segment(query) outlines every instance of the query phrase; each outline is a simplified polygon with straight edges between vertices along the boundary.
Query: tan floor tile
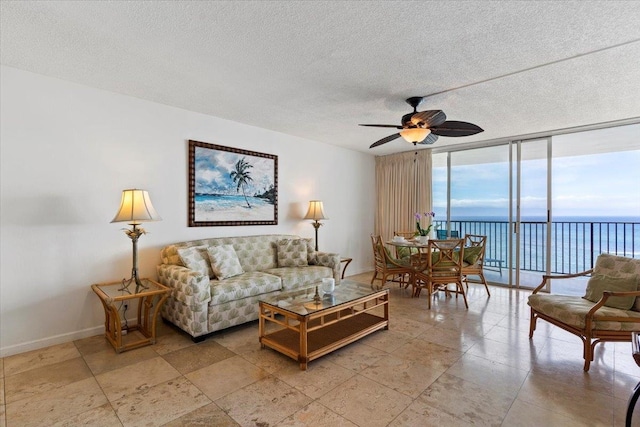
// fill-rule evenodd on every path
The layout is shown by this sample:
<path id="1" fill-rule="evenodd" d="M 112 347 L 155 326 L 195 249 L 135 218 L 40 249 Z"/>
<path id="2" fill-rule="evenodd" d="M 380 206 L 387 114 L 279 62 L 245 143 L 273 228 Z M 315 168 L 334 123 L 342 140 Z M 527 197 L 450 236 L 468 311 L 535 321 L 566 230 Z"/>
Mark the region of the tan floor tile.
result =
<path id="1" fill-rule="evenodd" d="M 93 376 L 91 372 L 82 358 L 74 358 L 68 360 L 45 366 L 25 371 L 5 378 L 5 390 L 7 403 L 13 402 L 43 393 L 51 392 L 61 387 Z"/>
<path id="2" fill-rule="evenodd" d="M 84 359 L 94 375 L 96 375 L 136 363 L 140 361 L 157 357 L 159 355 L 149 346 L 118 353 L 112 348 L 102 351 L 98 351 L 85 355 Z"/>
<path id="3" fill-rule="evenodd" d="M 107 403 L 107 399 L 94 378 L 87 379 L 66 385 L 57 389 L 55 393 L 47 392 L 11 403 L 6 405 L 6 417 L 8 425 L 33 426 L 51 425 Z"/>
<path id="4" fill-rule="evenodd" d="M 360 340 L 367 345 L 386 352 L 391 352 L 405 344 L 413 339 L 410 335 L 392 330 L 380 330 Z"/>
<path id="5" fill-rule="evenodd" d="M 251 348 L 247 350 L 243 350 L 240 354 L 246 360 L 271 374 L 292 364 L 299 367 L 299 363 L 293 359 L 270 348 L 260 348 L 259 343 L 258 346 L 251 346 Z"/>
<path id="6" fill-rule="evenodd" d="M 163 355 L 188 347 L 196 345 L 190 336 L 176 327 L 164 324 L 162 321 L 158 321 L 156 335 L 156 342 L 152 347 L 158 354 Z"/>
<path id="7" fill-rule="evenodd" d="M 360 426 L 374 427 L 385 426 L 404 410 L 413 401 L 410 397 L 382 385 L 360 375 L 356 375 L 339 387 L 321 397 L 318 401 L 320 403 L 339 415 Z"/>
<path id="8" fill-rule="evenodd" d="M 312 402 L 312 403 L 284 420 L 278 424 L 278 427 L 305 427 L 309 426 L 318 427 L 358 427 L 357 425 L 349 421 L 316 402 Z"/>
<path id="9" fill-rule="evenodd" d="M 412 338 L 414 338 L 423 333 L 433 328 L 433 325 L 418 321 L 402 316 L 396 316 L 390 320 L 389 330 L 392 331 L 401 333 Z"/>
<path id="10" fill-rule="evenodd" d="M 94 353 L 101 352 L 115 352 L 113 347 L 106 338 L 104 334 L 94 336 L 81 339 L 74 341 L 74 344 L 82 356 L 87 356 Z"/>
<path id="11" fill-rule="evenodd" d="M 256 348 L 260 346 L 259 339 L 258 325 L 257 322 L 252 322 L 247 324 L 234 327 L 227 330 L 221 331 L 211 338 L 214 341 L 234 352 L 239 353 L 252 348 Z"/>
<path id="12" fill-rule="evenodd" d="M 418 338 L 422 340 L 430 342 L 464 352 L 471 348 L 476 343 L 482 340 L 482 337 L 472 333 L 462 333 L 449 329 L 437 327 L 434 327 L 421 334 Z"/>
<path id="13" fill-rule="evenodd" d="M 476 356 L 469 354 L 465 354 L 453 365 L 447 370 L 447 374 L 453 375 L 464 380 L 469 381 L 492 391 L 510 394 L 515 396 L 521 387 L 528 374 L 528 370 L 523 370 L 507 365 L 492 361 Z"/>
<path id="14" fill-rule="evenodd" d="M 613 426 L 618 427 L 626 427 L 626 419 L 629 401 L 627 397 L 626 399 L 614 399 L 614 421 Z M 633 410 L 633 414 L 631 420 L 631 427 L 640 427 L 640 402 L 638 401 Z"/>
<path id="15" fill-rule="evenodd" d="M 601 423 L 611 425 L 613 421 L 613 396 L 609 394 L 603 394 L 578 386 L 564 378 L 556 380 L 543 375 L 538 375 L 532 372 L 527 378 L 517 396 L 520 400 L 567 416 L 578 421 L 585 422 Z"/>
<path id="16" fill-rule="evenodd" d="M 565 415 L 553 412 L 543 407 L 536 406 L 526 402 L 516 399 L 511 407 L 504 420 L 502 426 L 507 427 L 538 427 L 542 426 L 549 427 L 560 427 L 573 426 L 577 427 L 582 426 L 586 427 L 595 426 L 595 424 L 589 424 L 571 418 Z"/>
<path id="17" fill-rule="evenodd" d="M 482 386 L 445 373 L 424 392 L 417 399 L 450 415 L 476 425 L 500 425 L 515 398 L 505 393 L 501 394 L 488 390 Z"/>
<path id="18" fill-rule="evenodd" d="M 265 426 L 274 425 L 298 411 L 310 403 L 311 399 L 303 394 L 274 377 L 269 377 L 254 383 L 242 389 L 223 397 L 215 402 L 226 413 L 241 425 L 246 426 Z"/>
<path id="19" fill-rule="evenodd" d="M 118 416 L 124 425 L 162 425 L 181 417 L 201 407 L 208 405 L 212 402 L 198 389 L 185 378 L 181 377 L 154 386 L 137 393 L 131 394 L 112 402 Z"/>
<path id="20" fill-rule="evenodd" d="M 448 427 L 468 427 L 470 424 L 428 404 L 418 399 L 411 403 L 408 407 L 387 426 L 390 427 L 445 426 Z"/>
<path id="21" fill-rule="evenodd" d="M 4 405 L 0 405 L 0 427 L 6 427 L 6 422 L 5 407 Z"/>
<path id="22" fill-rule="evenodd" d="M 4 358 L 0 358 L 0 378 L 4 378 Z"/>
<path id="23" fill-rule="evenodd" d="M 291 364 L 276 372 L 273 375 L 313 399 L 318 398 L 343 383 L 356 373 L 323 358 L 310 362 L 306 371 L 301 371 L 298 364 Z"/>
<path id="24" fill-rule="evenodd" d="M 485 338 L 470 348 L 467 353 L 482 357 L 488 360 L 496 361 L 520 369 L 527 370 L 531 368 L 536 359 L 536 354 L 542 350 L 534 343 L 522 344 L 508 344 L 497 341 L 491 340 Z"/>
<path id="25" fill-rule="evenodd" d="M 0 378 L 0 405 L 4 405 L 6 403 L 5 398 L 5 382 L 4 378 Z"/>
<path id="26" fill-rule="evenodd" d="M 186 426 L 195 427 L 199 426 L 206 427 L 237 427 L 241 426 L 237 423 L 220 409 L 214 402 L 210 404 L 199 408 L 168 423 L 163 425 L 163 427 L 181 427 Z"/>
<path id="27" fill-rule="evenodd" d="M 110 404 L 106 404 L 87 411 L 59 422 L 52 424 L 53 427 L 74 427 L 78 426 L 89 427 L 123 427 L 115 412 Z"/>
<path id="28" fill-rule="evenodd" d="M 393 352 L 393 356 L 422 364 L 436 371 L 443 372 L 459 360 L 463 353 L 453 349 L 419 339 L 415 339 L 399 348 Z"/>
<path id="29" fill-rule="evenodd" d="M 415 398 L 419 395 L 445 371 L 444 367 L 438 370 L 415 361 L 399 358 L 393 355 L 389 355 L 381 358 L 373 365 L 360 372 L 361 375 L 373 380 L 405 395 Z"/>
<path id="30" fill-rule="evenodd" d="M 628 399 L 632 393 L 638 383 L 640 383 L 640 377 L 629 375 L 625 373 L 619 373 L 616 371 L 614 375 L 613 388 L 613 394 L 615 398 L 622 399 Z"/>
<path id="31" fill-rule="evenodd" d="M 113 402 L 127 395 L 139 392 L 150 388 L 156 385 L 180 376 L 180 373 L 162 358 L 159 356 L 152 359 L 145 360 L 117 369 L 96 375 L 96 379 L 102 388 L 109 401 Z"/>
<path id="32" fill-rule="evenodd" d="M 376 363 L 379 358 L 387 356 L 387 352 L 371 347 L 361 342 L 357 342 L 349 345 L 327 355 L 324 358 L 350 370 L 358 372 Z"/>
<path id="33" fill-rule="evenodd" d="M 80 354 L 72 342 L 61 344 L 8 357 L 4 358 L 4 370 L 5 376 L 14 375 L 28 370 L 50 365 L 67 360 L 80 357 Z"/>
<path id="34" fill-rule="evenodd" d="M 266 378 L 269 374 L 265 371 L 252 364 L 241 357 L 237 355 L 184 375 L 213 401 L 238 390 L 261 379 Z"/>
<path id="35" fill-rule="evenodd" d="M 212 364 L 234 356 L 234 353 L 212 340 L 207 340 L 196 345 L 184 348 L 168 354 L 163 355 L 164 359 L 177 369 L 180 373 L 185 374 L 202 368 Z"/>

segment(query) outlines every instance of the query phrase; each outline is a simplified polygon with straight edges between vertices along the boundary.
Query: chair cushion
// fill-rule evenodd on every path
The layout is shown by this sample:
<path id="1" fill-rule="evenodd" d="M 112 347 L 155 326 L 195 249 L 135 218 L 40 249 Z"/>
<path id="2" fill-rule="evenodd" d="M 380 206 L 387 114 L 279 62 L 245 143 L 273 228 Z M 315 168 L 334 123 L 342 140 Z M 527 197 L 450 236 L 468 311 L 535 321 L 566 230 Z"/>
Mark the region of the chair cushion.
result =
<path id="1" fill-rule="evenodd" d="M 207 251 L 208 247 L 207 245 L 202 245 L 200 246 L 195 246 L 182 248 L 178 248 L 177 252 L 183 265 L 191 270 L 198 272 L 210 278 L 215 277 L 212 269 Z"/>
<path id="2" fill-rule="evenodd" d="M 612 277 L 628 277 L 638 275 L 640 275 L 640 259 L 636 259 L 603 253 L 598 256 L 594 270 L 594 274 L 600 274 Z M 640 311 L 640 297 L 636 299 L 632 310 Z"/>
<path id="3" fill-rule="evenodd" d="M 539 312 L 564 323 L 584 330 L 586 314 L 594 307 L 594 303 L 578 296 L 553 295 L 543 294 L 535 294 L 528 297 L 528 305 Z M 619 331 L 640 331 L 640 313 L 629 310 L 623 310 L 611 307 L 603 306 L 594 314 L 595 323 L 592 328 L 598 330 Z M 619 317 L 633 319 L 637 319 L 638 323 L 606 321 L 598 321 L 604 317 Z"/>
<path id="4" fill-rule="evenodd" d="M 478 260 L 482 251 L 482 246 L 472 246 L 470 247 L 466 247 L 465 246 L 463 254 L 464 252 L 463 260 L 469 264 L 475 264 Z"/>
<path id="5" fill-rule="evenodd" d="M 638 287 L 638 276 L 622 277 L 612 277 L 598 274 L 594 274 L 589 280 L 586 289 L 585 299 L 594 302 L 598 302 L 602 297 L 604 291 L 621 292 L 627 292 L 636 291 Z M 609 307 L 618 308 L 624 310 L 628 310 L 633 306 L 636 296 L 626 297 L 617 296 L 608 298 L 604 305 Z"/>
<path id="6" fill-rule="evenodd" d="M 207 249 L 213 272 L 218 279 L 223 279 L 235 276 L 244 273 L 233 245 L 221 245 L 217 246 L 212 246 Z"/>
<path id="7" fill-rule="evenodd" d="M 308 265 L 307 252 L 307 242 L 303 239 L 282 239 L 277 242 L 277 251 L 278 267 L 295 267 L 306 266 Z"/>

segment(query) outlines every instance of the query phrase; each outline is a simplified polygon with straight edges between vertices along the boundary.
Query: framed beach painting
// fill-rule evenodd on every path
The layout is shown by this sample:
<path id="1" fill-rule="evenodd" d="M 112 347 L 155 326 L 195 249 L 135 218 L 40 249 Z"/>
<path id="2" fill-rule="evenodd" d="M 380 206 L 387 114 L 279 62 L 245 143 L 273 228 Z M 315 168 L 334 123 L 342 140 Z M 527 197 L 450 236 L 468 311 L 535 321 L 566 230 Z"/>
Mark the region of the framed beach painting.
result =
<path id="1" fill-rule="evenodd" d="M 189 227 L 206 226 L 271 225 L 277 225 L 278 215 L 277 191 L 278 187 L 278 156 L 190 140 L 189 141 Z"/>

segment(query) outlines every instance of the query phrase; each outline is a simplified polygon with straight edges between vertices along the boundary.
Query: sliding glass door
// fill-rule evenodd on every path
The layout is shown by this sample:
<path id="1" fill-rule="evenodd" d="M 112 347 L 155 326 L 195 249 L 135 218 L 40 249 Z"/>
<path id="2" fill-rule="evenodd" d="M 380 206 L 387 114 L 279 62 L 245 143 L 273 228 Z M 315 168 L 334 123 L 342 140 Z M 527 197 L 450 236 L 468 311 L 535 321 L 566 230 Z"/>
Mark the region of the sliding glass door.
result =
<path id="1" fill-rule="evenodd" d="M 543 274 L 565 274 L 581 272 L 592 268 L 599 254 L 604 252 L 640 259 L 640 124 L 628 125 L 525 140 L 503 142 L 495 145 L 433 154 L 433 200 L 437 226 L 464 234 L 483 234 L 488 238 L 485 272 L 490 282 L 531 289 L 541 283 Z M 547 289 L 568 294 L 584 293 L 584 279 L 554 280 Z"/>

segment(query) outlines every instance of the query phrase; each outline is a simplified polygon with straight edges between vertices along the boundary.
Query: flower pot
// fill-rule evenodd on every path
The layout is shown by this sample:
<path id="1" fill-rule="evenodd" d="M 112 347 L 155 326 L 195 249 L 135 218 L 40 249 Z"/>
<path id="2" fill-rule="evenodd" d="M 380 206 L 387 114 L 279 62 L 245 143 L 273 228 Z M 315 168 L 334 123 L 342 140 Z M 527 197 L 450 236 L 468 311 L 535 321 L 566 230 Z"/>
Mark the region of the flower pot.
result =
<path id="1" fill-rule="evenodd" d="M 427 244 L 429 239 L 429 236 L 417 236 L 417 239 L 420 244 Z"/>

